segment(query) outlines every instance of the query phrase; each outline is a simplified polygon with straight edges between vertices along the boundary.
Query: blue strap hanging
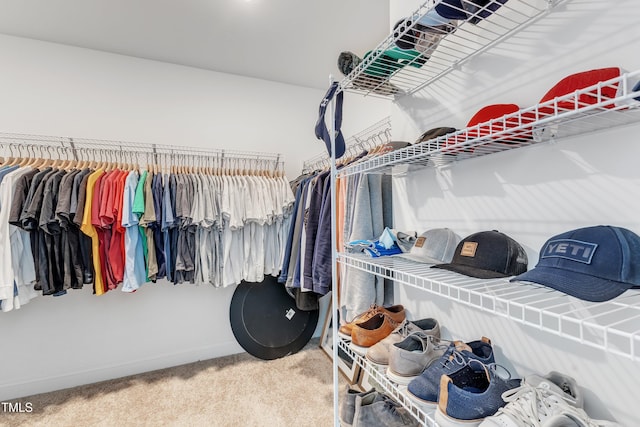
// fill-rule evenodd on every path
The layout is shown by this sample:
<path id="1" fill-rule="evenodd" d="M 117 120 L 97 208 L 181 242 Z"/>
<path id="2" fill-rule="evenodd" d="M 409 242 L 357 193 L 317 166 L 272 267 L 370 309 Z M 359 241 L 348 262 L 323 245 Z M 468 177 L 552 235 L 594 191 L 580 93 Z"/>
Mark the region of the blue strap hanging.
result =
<path id="1" fill-rule="evenodd" d="M 335 124 L 334 128 L 335 136 L 335 158 L 340 158 L 345 152 L 345 141 L 341 131 L 342 117 L 343 91 L 337 92 L 338 86 L 338 82 L 333 82 L 324 97 L 319 107 L 319 115 L 318 120 L 315 126 L 315 134 L 318 139 L 322 139 L 326 145 L 327 151 L 331 156 L 331 142 L 329 130 L 327 128 L 325 120 L 325 115 L 327 107 L 335 95 L 336 97 Z"/>

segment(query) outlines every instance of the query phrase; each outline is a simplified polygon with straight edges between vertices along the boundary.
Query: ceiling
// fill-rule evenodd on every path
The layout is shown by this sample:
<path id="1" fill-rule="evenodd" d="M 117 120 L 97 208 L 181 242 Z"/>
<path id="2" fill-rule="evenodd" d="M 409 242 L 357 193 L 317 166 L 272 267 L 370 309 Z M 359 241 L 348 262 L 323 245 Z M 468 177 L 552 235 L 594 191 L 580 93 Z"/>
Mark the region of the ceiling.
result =
<path id="1" fill-rule="evenodd" d="M 389 32 L 389 0 L 67 0 L 66 0 L 0 0 L 0 33 L 92 49 L 307 87 L 327 89 L 330 73 L 337 80 L 343 78 L 335 65 L 340 51 L 349 50 L 361 56 L 382 41 Z"/>

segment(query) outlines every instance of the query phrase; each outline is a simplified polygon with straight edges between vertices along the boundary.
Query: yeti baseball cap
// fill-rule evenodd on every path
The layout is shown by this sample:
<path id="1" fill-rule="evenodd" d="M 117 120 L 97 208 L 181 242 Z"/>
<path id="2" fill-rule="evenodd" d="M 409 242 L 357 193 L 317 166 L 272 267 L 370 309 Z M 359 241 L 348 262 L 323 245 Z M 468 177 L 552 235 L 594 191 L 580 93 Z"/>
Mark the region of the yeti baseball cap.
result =
<path id="1" fill-rule="evenodd" d="M 524 281 L 538 283 L 584 300 L 598 302 L 610 300 L 620 295 L 629 289 L 640 287 L 640 237 L 628 229 L 612 226 L 599 225 L 572 230 L 555 236 L 546 241 L 541 250 L 538 263 L 532 270 L 514 277 L 511 281 Z"/>

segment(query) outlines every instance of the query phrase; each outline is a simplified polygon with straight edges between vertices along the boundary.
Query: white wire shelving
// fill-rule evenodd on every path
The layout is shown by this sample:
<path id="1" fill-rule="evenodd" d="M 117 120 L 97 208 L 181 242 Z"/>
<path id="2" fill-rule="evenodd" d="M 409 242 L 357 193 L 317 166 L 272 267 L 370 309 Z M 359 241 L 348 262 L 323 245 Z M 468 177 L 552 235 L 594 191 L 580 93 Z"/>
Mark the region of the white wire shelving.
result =
<path id="1" fill-rule="evenodd" d="M 353 268 L 372 273 L 462 304 L 521 323 L 564 338 L 636 361 L 640 360 L 640 290 L 629 290 L 613 300 L 597 303 L 581 300 L 544 286 L 526 282 L 511 282 L 507 279 L 477 279 L 441 269 L 432 269 L 430 265 L 413 262 L 396 257 L 369 258 L 363 255 L 338 253 L 339 262 Z"/>
<path id="2" fill-rule="evenodd" d="M 427 0 L 413 13 L 406 18 L 409 25 L 400 26 L 377 46 L 365 55 L 361 62 L 339 83 L 341 90 L 379 97 L 392 98 L 413 94 L 460 67 L 472 58 L 520 31 L 544 16 L 552 9 L 566 0 L 509 0 L 487 16 L 487 11 L 502 2 L 493 0 L 475 13 L 468 13 L 468 6 L 475 6 L 474 0 L 461 0 L 462 9 L 454 6 L 448 6 L 457 11 L 466 10 L 467 18 L 450 22 L 446 25 L 431 26 L 426 29 L 418 22 L 427 15 L 431 15 L 436 7 L 443 0 Z M 403 41 L 409 42 L 409 49 L 401 49 L 396 45 L 398 40 L 404 48 Z M 417 43 L 418 48 L 410 49 Z"/>
<path id="3" fill-rule="evenodd" d="M 385 154 L 363 159 L 341 170 L 339 174 L 344 176 L 366 172 L 387 173 L 395 166 L 412 164 L 428 167 L 438 167 L 463 160 L 518 148 L 544 142 L 640 122 L 640 89 L 633 90 L 640 77 L 640 69 L 582 89 L 486 122 Z"/>
<path id="4" fill-rule="evenodd" d="M 365 150 L 369 150 L 391 142 L 391 118 L 388 116 L 353 135 L 345 141 L 346 148 L 343 158 L 348 159 L 356 156 Z M 312 172 L 315 170 L 321 170 L 329 167 L 331 160 L 326 150 L 310 158 L 303 163 L 302 173 Z"/>
<path id="5" fill-rule="evenodd" d="M 432 427 L 437 427 L 434 416 L 434 411 L 425 412 L 424 409 L 417 405 L 394 383 L 385 375 L 385 370 L 381 369 L 370 363 L 363 357 L 354 352 L 349 345 L 350 341 L 340 338 L 339 341 L 339 346 L 359 367 L 365 371 L 376 384 L 376 389 L 385 393 L 399 403 L 417 419 L 422 425 Z"/>

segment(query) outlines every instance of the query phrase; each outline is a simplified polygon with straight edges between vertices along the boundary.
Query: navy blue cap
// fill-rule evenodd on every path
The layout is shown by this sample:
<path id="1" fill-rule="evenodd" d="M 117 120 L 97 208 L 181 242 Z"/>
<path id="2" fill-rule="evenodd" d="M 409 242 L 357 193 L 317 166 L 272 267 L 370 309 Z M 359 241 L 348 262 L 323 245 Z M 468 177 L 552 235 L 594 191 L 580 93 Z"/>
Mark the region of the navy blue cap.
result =
<path id="1" fill-rule="evenodd" d="M 620 295 L 630 288 L 640 286 L 640 265 L 638 261 L 640 254 L 640 236 L 625 228 L 601 225 L 572 230 L 552 237 L 542 246 L 538 263 L 534 269 L 515 277 L 510 281 L 524 281 L 538 283 L 584 300 L 598 302 L 610 300 Z"/>
<path id="2" fill-rule="evenodd" d="M 435 9 L 438 14 L 444 18 L 457 20 L 466 19 L 467 15 L 463 6 L 461 0 L 443 0 L 435 6 Z"/>
<path id="3" fill-rule="evenodd" d="M 322 139 L 326 145 L 327 151 L 331 156 L 331 143 L 330 134 L 325 122 L 325 115 L 328 104 L 330 103 L 334 96 L 336 97 L 334 131 L 335 129 L 335 150 L 336 148 L 335 158 L 339 158 L 345 153 L 346 147 L 344 138 L 341 131 L 342 117 L 343 91 L 337 91 L 339 84 L 338 82 L 333 82 L 324 97 L 320 104 L 319 111 L 319 116 L 315 128 L 315 134 L 318 139 Z"/>

